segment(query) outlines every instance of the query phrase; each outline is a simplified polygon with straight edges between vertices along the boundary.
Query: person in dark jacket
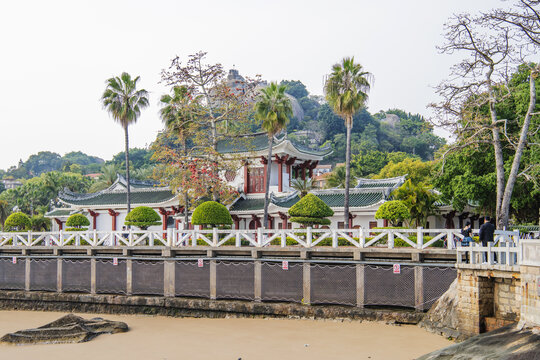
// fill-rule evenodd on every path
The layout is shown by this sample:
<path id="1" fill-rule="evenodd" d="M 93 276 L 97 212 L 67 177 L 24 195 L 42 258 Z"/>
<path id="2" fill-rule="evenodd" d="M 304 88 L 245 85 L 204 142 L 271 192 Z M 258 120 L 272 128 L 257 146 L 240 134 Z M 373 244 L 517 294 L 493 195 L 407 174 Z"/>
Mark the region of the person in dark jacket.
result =
<path id="1" fill-rule="evenodd" d="M 486 247 L 489 242 L 493 242 L 494 240 L 494 235 L 495 227 L 490 221 L 490 217 L 486 216 L 482 225 L 479 230 L 479 239 L 483 247 Z M 487 253 L 484 253 L 484 262 L 487 262 Z"/>
<path id="2" fill-rule="evenodd" d="M 462 244 L 462 246 L 469 246 L 469 245 L 473 240 L 471 236 L 472 232 L 471 224 L 468 220 L 465 226 L 461 231 L 461 235 L 463 235 L 463 238 L 461 242 Z"/>

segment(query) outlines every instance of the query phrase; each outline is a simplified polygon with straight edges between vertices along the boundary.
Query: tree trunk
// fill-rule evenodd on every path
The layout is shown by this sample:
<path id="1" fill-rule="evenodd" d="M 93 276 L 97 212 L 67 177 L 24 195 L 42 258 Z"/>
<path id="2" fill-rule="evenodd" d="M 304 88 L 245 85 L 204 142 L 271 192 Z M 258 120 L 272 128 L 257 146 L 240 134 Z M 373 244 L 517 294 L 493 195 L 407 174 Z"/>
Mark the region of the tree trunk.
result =
<path id="1" fill-rule="evenodd" d="M 349 215 L 349 198 L 350 176 L 350 166 L 351 144 L 352 115 L 347 119 L 346 128 L 346 167 L 345 180 L 344 203 L 344 227 L 348 229 Z"/>
<path id="2" fill-rule="evenodd" d="M 534 71 L 531 71 L 530 78 L 530 100 L 528 110 L 525 116 L 520 135 L 520 138 L 515 153 L 512 165 L 505 189 L 500 210 L 500 216 L 497 220 L 497 224 L 500 229 L 507 227 L 509 220 L 510 202 L 514 186 L 516 182 L 522 155 L 526 144 L 527 136 L 533 112 L 536 106 L 536 92 L 535 75 Z"/>
<path id="3" fill-rule="evenodd" d="M 263 227 L 266 229 L 268 225 L 268 218 L 269 196 L 269 192 L 271 173 L 271 163 L 272 153 L 273 135 L 269 135 L 268 146 L 268 154 L 267 163 L 266 167 L 267 167 L 265 183 L 265 197 L 264 208 Z"/>
<path id="4" fill-rule="evenodd" d="M 188 229 L 189 217 L 188 211 L 189 207 L 189 198 L 187 192 L 185 192 L 184 195 L 184 200 L 185 204 L 184 209 L 184 230 L 186 230 Z"/>
<path id="5" fill-rule="evenodd" d="M 125 154 L 126 170 L 127 192 L 127 213 L 129 213 L 131 209 L 130 188 L 130 176 L 129 155 L 129 142 L 128 129 L 128 125 L 125 125 L 124 129 L 125 131 Z"/>
<path id="6" fill-rule="evenodd" d="M 489 108 L 492 126 L 492 141 L 494 149 L 496 172 L 496 212 L 496 223 L 499 224 L 501 206 L 502 204 L 503 194 L 505 181 L 504 166 L 503 151 L 500 139 L 500 133 L 497 122 L 497 115 L 495 107 L 495 96 L 493 93 L 493 88 L 491 80 L 491 76 L 494 70 L 492 66 L 487 74 L 487 78 L 489 98 Z"/>

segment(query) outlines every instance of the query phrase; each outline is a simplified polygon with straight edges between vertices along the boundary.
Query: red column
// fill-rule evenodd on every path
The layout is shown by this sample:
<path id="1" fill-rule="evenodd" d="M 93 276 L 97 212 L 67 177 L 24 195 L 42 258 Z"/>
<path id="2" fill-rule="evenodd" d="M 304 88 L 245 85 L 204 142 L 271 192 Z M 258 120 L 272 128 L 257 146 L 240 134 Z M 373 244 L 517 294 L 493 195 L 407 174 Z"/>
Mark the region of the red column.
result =
<path id="1" fill-rule="evenodd" d="M 279 212 L 278 214 L 282 221 L 282 229 L 287 229 L 287 214 L 283 213 L 284 212 Z"/>
<path id="2" fill-rule="evenodd" d="M 63 231 L 63 225 L 62 221 L 56 218 L 54 218 L 55 221 L 59 227 L 60 232 L 62 229 Z"/>
<path id="3" fill-rule="evenodd" d="M 116 220 L 117 216 L 119 213 L 111 209 L 108 209 L 108 212 L 112 219 L 112 231 L 116 231 L 116 225 L 117 227 Z"/>
<path id="4" fill-rule="evenodd" d="M 99 216 L 99 213 L 93 211 L 89 209 L 88 211 L 91 216 L 92 216 L 93 220 L 93 230 L 96 230 L 97 216 Z"/>
<path id="5" fill-rule="evenodd" d="M 282 192 L 283 190 L 283 173 L 282 175 L 283 170 L 282 167 L 283 161 L 280 159 L 278 162 L 278 192 Z"/>
<path id="6" fill-rule="evenodd" d="M 247 162 L 244 166 L 244 193 L 248 193 L 249 175 L 248 169 L 248 165 Z"/>

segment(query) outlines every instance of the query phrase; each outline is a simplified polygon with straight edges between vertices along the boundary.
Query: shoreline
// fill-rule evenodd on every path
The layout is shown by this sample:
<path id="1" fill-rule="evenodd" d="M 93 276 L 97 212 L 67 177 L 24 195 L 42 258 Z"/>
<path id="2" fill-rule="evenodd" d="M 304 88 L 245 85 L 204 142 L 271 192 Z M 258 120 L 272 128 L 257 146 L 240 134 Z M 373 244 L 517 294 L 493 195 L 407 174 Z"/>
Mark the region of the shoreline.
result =
<path id="1" fill-rule="evenodd" d="M 263 359 L 328 359 L 369 358 L 373 360 L 382 359 L 412 359 L 454 343 L 413 325 L 390 325 L 379 322 L 352 320 L 307 319 L 267 318 L 180 318 L 152 315 L 76 314 L 85 318 L 102 317 L 106 319 L 126 322 L 130 328 L 129 332 L 110 335 L 101 335 L 90 342 L 77 344 L 57 344 L 20 346 L 0 345 L 0 350 L 4 358 L 28 359 L 32 358 L 49 359 L 95 359 L 97 355 L 101 359 L 137 358 L 154 359 Z M 55 312 L 12 310 L 0 310 L 0 334 L 39 326 L 63 316 L 68 312 Z"/>

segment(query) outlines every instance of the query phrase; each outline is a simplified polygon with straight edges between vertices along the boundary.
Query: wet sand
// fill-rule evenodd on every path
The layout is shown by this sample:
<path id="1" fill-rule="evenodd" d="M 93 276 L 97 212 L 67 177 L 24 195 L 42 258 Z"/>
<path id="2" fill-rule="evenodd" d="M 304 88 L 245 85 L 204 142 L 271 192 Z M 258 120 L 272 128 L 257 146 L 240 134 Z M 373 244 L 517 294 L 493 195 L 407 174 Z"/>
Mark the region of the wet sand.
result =
<path id="1" fill-rule="evenodd" d="M 397 326 L 371 322 L 295 320 L 282 319 L 212 319 L 174 318 L 157 316 L 76 314 L 86 318 L 100 316 L 107 319 L 127 322 L 130 332 L 111 335 L 101 335 L 88 343 L 72 344 L 32 345 L 22 346 L 0 345 L 0 358 L 5 359 L 76 360 L 93 359 L 154 359 L 163 360 L 182 359 L 241 360 L 292 359 L 296 360 L 360 359 L 383 360 L 413 359 L 421 355 L 452 344 L 442 337 L 427 332 L 415 326 L 407 325 Z M 66 314 L 53 312 L 0 311 L 0 336 L 13 331 L 41 326 Z"/>

